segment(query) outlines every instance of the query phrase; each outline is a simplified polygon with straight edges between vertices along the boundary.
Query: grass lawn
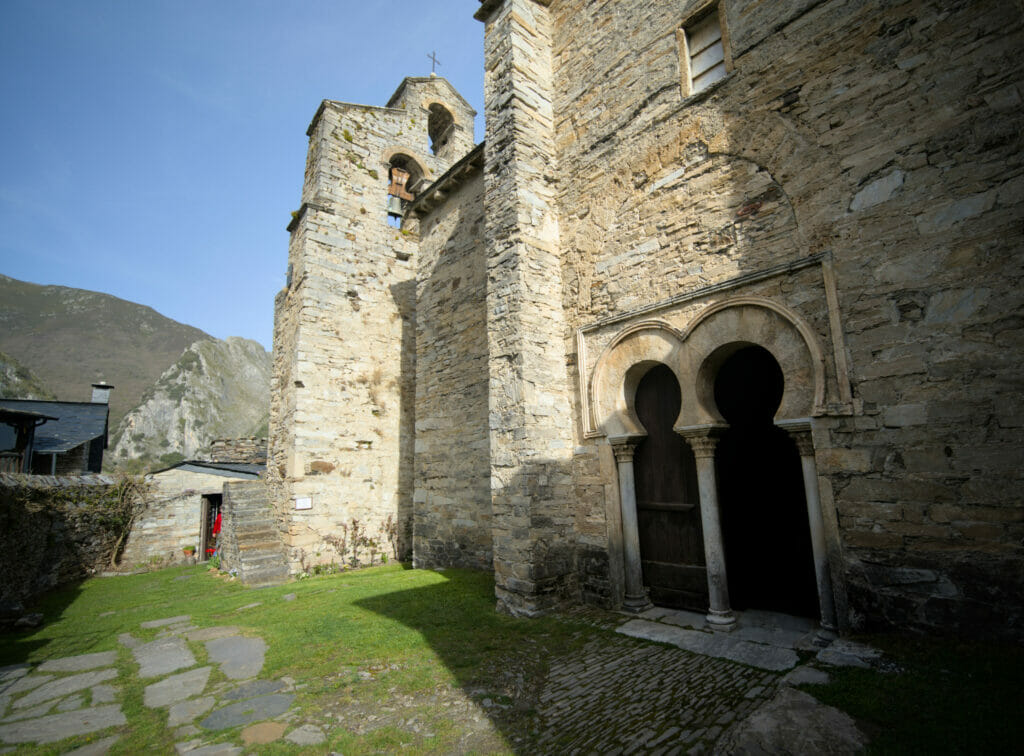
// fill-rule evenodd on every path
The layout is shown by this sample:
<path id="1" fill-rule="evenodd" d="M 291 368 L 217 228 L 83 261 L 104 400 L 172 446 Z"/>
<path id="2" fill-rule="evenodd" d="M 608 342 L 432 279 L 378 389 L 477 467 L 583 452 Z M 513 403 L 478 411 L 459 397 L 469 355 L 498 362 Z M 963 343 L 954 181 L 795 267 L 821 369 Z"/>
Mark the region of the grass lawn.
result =
<path id="1" fill-rule="evenodd" d="M 875 636 L 865 639 L 899 667 L 899 673 L 884 673 L 850 667 L 833 671 L 829 686 L 805 686 L 805 690 L 819 699 L 852 715 L 871 738 L 869 753 L 936 754 L 996 754 L 1024 752 L 1024 650 L 1018 646 L 915 637 Z"/>
<path id="2" fill-rule="evenodd" d="M 36 633 L 5 635 L 0 643 L 0 666 L 118 649 L 122 680 L 135 679 L 118 698 L 129 721 L 112 753 L 173 752 L 174 735 L 165 728 L 166 713 L 142 706 L 142 688 L 130 653 L 116 641 L 126 631 L 145 641 L 154 638 L 158 630 L 140 630 L 141 621 L 187 614 L 196 626 L 230 625 L 269 644 L 261 678 L 291 677 L 301 687 L 293 707 L 308 719 L 334 728 L 329 743 L 308 750 L 324 754 L 326 747 L 349 755 L 396 751 L 448 753 L 467 749 L 510 753 L 504 734 L 516 731 L 518 719 L 533 712 L 514 703 L 531 700 L 521 690 L 543 674 L 544 657 L 566 653 L 602 631 L 584 622 L 562 618 L 522 620 L 495 613 L 492 576 L 465 570 L 428 571 L 407 569 L 398 564 L 253 590 L 198 567 L 184 567 L 125 577 L 93 579 L 48 595 L 35 609 L 45 614 L 46 622 Z M 486 698 L 500 710 L 469 733 L 462 723 Z M 294 753 L 301 750 L 289 743 L 260 746 L 260 753 Z M 61 753 L 61 748 L 31 747 L 18 753 Z M 191 644 L 201 665 L 202 644 Z M 87 741 L 81 738 L 59 744 L 62 748 Z M 530 651 L 543 643 L 543 655 Z"/>
<path id="3" fill-rule="evenodd" d="M 166 726 L 166 712 L 142 706 L 143 687 L 130 652 L 116 641 L 121 632 L 150 641 L 159 631 L 139 629 L 143 621 L 187 614 L 196 626 L 237 626 L 242 634 L 262 637 L 269 645 L 261 679 L 289 677 L 296 683 L 295 724 L 314 722 L 329 732 L 329 742 L 304 750 L 283 741 L 258 747 L 259 753 L 477 753 L 532 753 L 528 745 L 539 688 L 550 661 L 577 653 L 586 642 L 608 636 L 611 615 L 589 610 L 535 620 L 516 619 L 494 612 L 493 577 L 481 572 L 411 570 L 396 564 L 254 590 L 199 567 L 175 568 L 141 575 L 90 580 L 47 595 L 36 609 L 45 613 L 46 623 L 35 632 L 0 636 L 0 666 L 109 650 L 119 651 L 118 702 L 129 720 L 111 754 L 173 753 L 177 738 Z M 848 669 L 833 671 L 831 684 L 805 688 L 816 697 L 851 714 L 872 738 L 872 751 L 883 753 L 993 753 L 1018 750 L 1024 739 L 1024 652 L 1016 648 L 876 637 L 863 639 L 883 648 L 904 673 Z M 60 753 L 89 741 L 83 736 L 48 747 L 21 747 L 16 753 Z M 191 644 L 200 665 L 206 662 L 202 643 Z M 238 740 L 239 728 L 222 732 L 217 738 Z M 215 669 L 209 687 L 225 680 Z"/>

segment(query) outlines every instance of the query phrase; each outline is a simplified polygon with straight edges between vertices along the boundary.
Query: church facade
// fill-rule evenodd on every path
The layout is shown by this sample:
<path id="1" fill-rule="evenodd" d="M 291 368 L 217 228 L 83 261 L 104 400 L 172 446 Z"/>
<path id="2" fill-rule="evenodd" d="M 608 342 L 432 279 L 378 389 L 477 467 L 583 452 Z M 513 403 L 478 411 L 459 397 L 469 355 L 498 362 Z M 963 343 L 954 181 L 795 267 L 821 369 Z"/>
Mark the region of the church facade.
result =
<path id="1" fill-rule="evenodd" d="M 701 611 L 712 626 L 729 629 L 744 608 L 804 614 L 839 632 L 894 626 L 1020 636 L 1024 621 L 1024 386 L 1019 365 L 1024 349 L 1024 164 L 1022 160 L 1022 11 L 1019 2 L 702 1 L 483 0 L 475 15 L 484 24 L 486 139 L 473 146 L 473 110 L 444 78 L 407 78 L 383 108 L 325 100 L 313 119 L 301 206 L 291 220 L 287 286 L 277 296 L 268 485 L 293 573 L 367 542 L 423 567 L 458 565 L 493 570 L 499 609 L 529 616 L 571 601 L 639 611 L 654 604 Z"/>

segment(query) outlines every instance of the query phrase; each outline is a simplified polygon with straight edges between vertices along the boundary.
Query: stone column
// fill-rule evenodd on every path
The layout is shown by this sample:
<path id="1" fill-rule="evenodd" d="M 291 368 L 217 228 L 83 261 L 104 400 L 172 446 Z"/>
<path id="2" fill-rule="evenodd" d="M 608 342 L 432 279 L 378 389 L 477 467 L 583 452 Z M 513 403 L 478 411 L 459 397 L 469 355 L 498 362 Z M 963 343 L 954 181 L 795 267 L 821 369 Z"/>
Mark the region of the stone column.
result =
<path id="1" fill-rule="evenodd" d="M 812 437 L 809 429 L 787 429 L 789 434 L 796 444 L 800 455 L 815 571 L 818 592 L 822 629 L 834 632 L 836 627 L 835 607 L 825 539 L 824 524 L 820 501 Z"/>
<path id="2" fill-rule="evenodd" d="M 714 463 L 714 455 L 719 428 L 700 428 L 681 432 L 694 452 L 697 470 L 702 526 L 710 604 L 707 620 L 714 630 L 732 630 L 736 620 L 729 603 L 728 586 Z"/>
<path id="3" fill-rule="evenodd" d="M 484 22 L 486 134 L 484 185 L 484 245 L 486 257 L 491 505 L 494 548 L 495 591 L 501 611 L 532 617 L 578 595 L 576 586 L 572 464 L 574 423 L 565 347 L 568 328 L 562 306 L 562 267 L 557 206 L 557 153 L 554 134 L 555 92 L 551 53 L 552 23 L 546 4 L 531 0 L 487 0 L 475 16 Z"/>
<path id="4" fill-rule="evenodd" d="M 623 608 L 632 612 L 641 612 L 652 606 L 643 585 L 642 568 L 640 552 L 633 459 L 636 446 L 639 439 L 610 440 L 616 458 L 619 484 L 622 527 L 625 588 Z"/>

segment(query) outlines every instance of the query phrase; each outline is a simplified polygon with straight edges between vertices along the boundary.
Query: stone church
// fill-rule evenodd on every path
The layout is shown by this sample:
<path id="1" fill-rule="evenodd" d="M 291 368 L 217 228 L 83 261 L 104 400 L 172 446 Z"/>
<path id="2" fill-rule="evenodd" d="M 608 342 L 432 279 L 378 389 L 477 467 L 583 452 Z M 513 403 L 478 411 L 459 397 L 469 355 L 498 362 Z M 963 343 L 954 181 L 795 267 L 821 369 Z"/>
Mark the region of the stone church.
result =
<path id="1" fill-rule="evenodd" d="M 494 571 L 498 609 L 528 616 L 574 601 L 639 611 L 653 604 L 702 611 L 713 627 L 729 629 L 745 609 L 808 615 L 836 632 L 893 627 L 1019 637 L 1024 627 L 1024 307 L 1024 152 L 1022 148 L 1022 3 L 1009 0 L 791 0 L 483 0 L 475 10 L 484 32 L 486 139 L 473 145 L 473 109 L 443 77 L 406 78 L 383 107 L 325 100 L 312 118 L 301 205 L 290 225 L 287 286 L 277 296 L 268 490 L 291 571 L 337 558 L 330 545 L 355 528 L 419 567 L 458 565 Z"/>

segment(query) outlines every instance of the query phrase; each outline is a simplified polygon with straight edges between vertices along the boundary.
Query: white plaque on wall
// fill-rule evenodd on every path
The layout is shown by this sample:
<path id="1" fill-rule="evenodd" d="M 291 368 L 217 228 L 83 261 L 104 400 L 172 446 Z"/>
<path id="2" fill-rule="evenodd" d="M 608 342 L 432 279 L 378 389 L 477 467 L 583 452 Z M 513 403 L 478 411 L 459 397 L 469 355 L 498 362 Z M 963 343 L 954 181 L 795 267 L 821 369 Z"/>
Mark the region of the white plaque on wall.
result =
<path id="1" fill-rule="evenodd" d="M 312 508 L 312 501 L 311 497 L 304 497 L 300 498 L 295 498 L 295 510 L 307 510 Z"/>

